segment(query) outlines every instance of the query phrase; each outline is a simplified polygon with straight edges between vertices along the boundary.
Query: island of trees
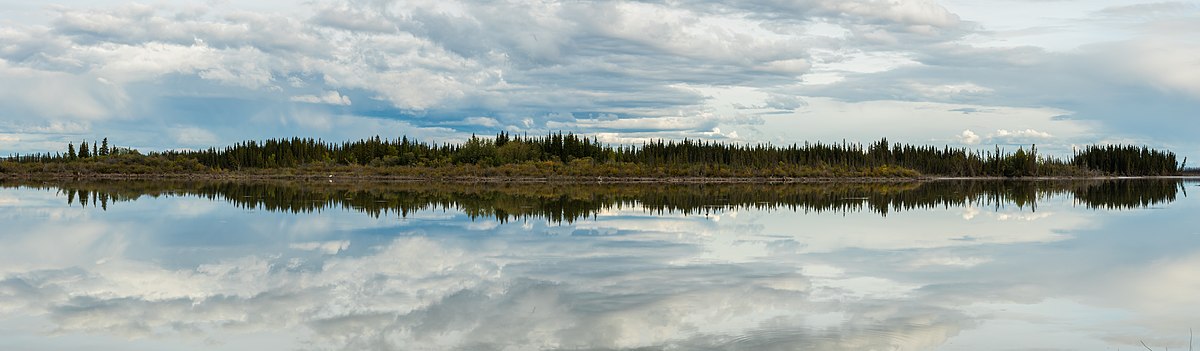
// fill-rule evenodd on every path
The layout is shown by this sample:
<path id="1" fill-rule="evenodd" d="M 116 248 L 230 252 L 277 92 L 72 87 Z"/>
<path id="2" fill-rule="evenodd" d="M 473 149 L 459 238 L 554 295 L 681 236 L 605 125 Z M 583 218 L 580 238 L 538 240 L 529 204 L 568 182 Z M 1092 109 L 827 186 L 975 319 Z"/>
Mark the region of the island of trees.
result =
<path id="1" fill-rule="evenodd" d="M 960 177 L 1084 177 L 1107 176 L 1165 176 L 1182 174 L 1186 169 L 1186 157 L 1180 163 L 1173 152 L 1129 145 L 1093 145 L 1077 150 L 1068 159 L 1040 154 L 1035 145 L 1005 151 L 999 147 L 989 150 L 891 143 L 886 138 L 866 145 L 857 143 L 798 143 L 790 145 L 746 144 L 696 140 L 656 140 L 637 145 L 608 146 L 594 139 L 570 133 L 554 133 L 542 136 L 520 136 L 502 132 L 491 138 L 473 137 L 462 143 L 430 143 L 402 137 L 394 139 L 374 138 L 337 143 L 308 138 L 274 139 L 242 142 L 222 148 L 142 153 L 134 149 L 110 146 L 107 137 L 100 142 L 69 144 L 61 151 L 11 156 L 0 160 L 0 177 L 226 176 L 281 177 L 327 175 L 390 178 L 588 178 L 599 177 L 645 179 L 670 178 L 913 178 L 925 176 Z"/>

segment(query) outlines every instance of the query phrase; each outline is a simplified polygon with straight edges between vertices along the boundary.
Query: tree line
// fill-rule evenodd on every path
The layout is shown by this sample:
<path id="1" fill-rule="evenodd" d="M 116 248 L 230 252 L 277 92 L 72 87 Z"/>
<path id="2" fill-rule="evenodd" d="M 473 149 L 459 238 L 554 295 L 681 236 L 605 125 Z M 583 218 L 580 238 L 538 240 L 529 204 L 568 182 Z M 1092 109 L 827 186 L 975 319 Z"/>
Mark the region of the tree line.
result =
<path id="1" fill-rule="evenodd" d="M 126 155 L 140 155 L 137 151 L 130 148 L 114 147 L 109 145 L 108 137 L 104 137 L 100 142 L 93 141 L 89 146 L 88 140 L 84 140 L 78 144 L 78 148 L 75 143 L 68 143 L 65 152 L 49 152 L 26 154 L 19 154 L 11 155 L 3 160 L 18 163 L 37 163 L 60 162 L 94 159 L 107 156 Z"/>
<path id="2" fill-rule="evenodd" d="M 292 168 L 316 165 L 368 166 L 377 168 L 400 167 L 430 168 L 468 166 L 472 169 L 518 165 L 581 167 L 603 175 L 739 176 L 786 176 L 812 174 L 897 175 L 919 174 L 964 177 L 994 176 L 999 177 L 1106 175 L 1135 176 L 1155 176 L 1179 174 L 1186 166 L 1186 159 L 1179 165 L 1173 152 L 1129 145 L 1093 145 L 1077 150 L 1067 160 L 1039 153 L 1035 144 L 1010 151 L 998 147 L 989 150 L 892 143 L 885 138 L 865 145 L 858 143 L 796 143 L 788 145 L 728 143 L 704 140 L 651 140 L 638 145 L 607 145 L 595 139 L 569 133 L 550 133 L 543 136 L 516 135 L 502 132 L 490 138 L 474 136 L 461 143 L 439 143 L 416 141 L 404 136 L 394 139 L 372 138 L 336 143 L 310 138 L 288 138 L 241 142 L 222 148 L 157 152 L 144 155 L 133 149 L 110 147 L 106 138 L 99 144 L 68 144 L 65 152 L 10 156 L 9 163 L 74 163 L 117 158 L 131 164 L 142 158 L 156 159 L 155 167 L 171 166 L 183 170 L 235 171 Z M 826 172 L 805 172 L 813 169 Z"/>

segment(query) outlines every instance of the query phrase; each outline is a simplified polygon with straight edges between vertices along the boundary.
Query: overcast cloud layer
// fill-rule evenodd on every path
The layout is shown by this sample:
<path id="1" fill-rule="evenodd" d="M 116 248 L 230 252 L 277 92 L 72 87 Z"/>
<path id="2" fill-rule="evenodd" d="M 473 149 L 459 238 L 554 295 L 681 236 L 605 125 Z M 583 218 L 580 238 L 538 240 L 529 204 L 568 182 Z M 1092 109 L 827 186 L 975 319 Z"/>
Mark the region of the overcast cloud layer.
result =
<path id="1" fill-rule="evenodd" d="M 1175 149 L 1184 156 L 1200 154 L 1195 114 L 1200 108 L 1200 2 L 1032 1 L 819 0 L 724 2 L 710 1 L 578 2 L 530 1 L 472 2 L 438 1 L 191 2 L 133 3 L 114 1 L 62 1 L 55 5 L 0 0 L 0 146 L 0 153 L 63 150 L 66 142 L 109 137 L 115 144 L 145 149 L 190 148 L 272 137 L 311 136 L 334 140 L 405 134 L 427 140 L 458 140 L 471 133 L 568 131 L 593 135 L 612 143 L 636 143 L 647 138 L 698 137 L 742 142 L 869 141 L 885 136 L 894 141 L 985 147 L 1038 143 L 1040 149 L 1064 154 L 1080 143 L 1134 143 Z"/>

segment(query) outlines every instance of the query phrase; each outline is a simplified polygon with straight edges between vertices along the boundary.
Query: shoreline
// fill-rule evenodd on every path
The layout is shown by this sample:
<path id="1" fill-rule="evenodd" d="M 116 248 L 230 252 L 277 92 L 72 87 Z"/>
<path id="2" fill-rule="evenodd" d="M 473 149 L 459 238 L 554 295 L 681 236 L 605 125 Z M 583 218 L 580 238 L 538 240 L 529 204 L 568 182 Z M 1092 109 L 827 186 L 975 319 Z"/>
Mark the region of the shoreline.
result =
<path id="1" fill-rule="evenodd" d="M 393 183 L 501 183 L 524 184 L 551 183 L 576 184 L 776 184 L 803 183 L 883 183 L 906 182 L 959 181 L 1070 181 L 1144 179 L 1200 179 L 1200 175 L 1154 176 L 1077 176 L 1029 177 L 951 177 L 931 176 L 909 177 L 628 177 L 572 176 L 533 177 L 527 176 L 462 176 L 440 177 L 334 174 L 324 176 L 309 174 L 298 175 L 268 174 L 215 174 L 198 173 L 190 174 L 0 174 L 0 181 L 144 181 L 153 180 L 176 181 L 285 181 L 330 182 Z"/>

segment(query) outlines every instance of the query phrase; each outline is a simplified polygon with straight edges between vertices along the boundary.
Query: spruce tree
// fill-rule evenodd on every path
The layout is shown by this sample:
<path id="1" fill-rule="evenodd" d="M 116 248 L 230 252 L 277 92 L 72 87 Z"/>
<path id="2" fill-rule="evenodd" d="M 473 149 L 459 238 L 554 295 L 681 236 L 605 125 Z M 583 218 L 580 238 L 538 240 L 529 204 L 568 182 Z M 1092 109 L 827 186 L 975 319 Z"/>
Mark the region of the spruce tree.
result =
<path id="1" fill-rule="evenodd" d="M 85 141 L 80 144 L 78 155 L 79 158 L 89 158 L 90 154 L 88 145 L 89 144 Z"/>

